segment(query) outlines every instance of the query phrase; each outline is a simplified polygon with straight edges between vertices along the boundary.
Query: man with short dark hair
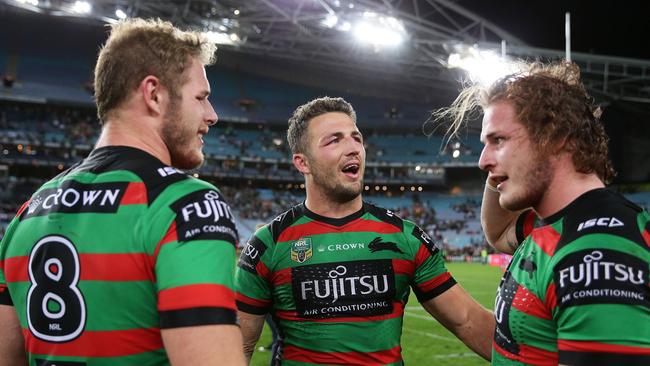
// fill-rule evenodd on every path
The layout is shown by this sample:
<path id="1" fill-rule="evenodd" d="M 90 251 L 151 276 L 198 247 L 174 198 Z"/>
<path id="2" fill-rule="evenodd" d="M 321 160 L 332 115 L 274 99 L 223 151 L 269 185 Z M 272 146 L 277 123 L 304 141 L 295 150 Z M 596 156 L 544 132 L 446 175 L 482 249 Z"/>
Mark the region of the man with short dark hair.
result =
<path id="1" fill-rule="evenodd" d="M 179 170 L 198 167 L 203 161 L 203 137 L 218 118 L 208 99 L 210 87 L 203 67 L 213 59 L 215 48 L 201 33 L 181 31 L 167 22 L 132 19 L 115 24 L 106 45 L 101 50 L 95 72 L 96 101 L 103 129 L 94 149 L 87 158 L 43 185 L 20 210 L 8 228 L 0 247 L 0 365 L 223 365 L 240 365 L 244 363 L 241 333 L 236 323 L 235 300 L 232 288 L 237 233 L 229 207 L 216 188 Z"/>
<path id="2" fill-rule="evenodd" d="M 476 86 L 464 90 L 449 109 L 439 111 L 437 117 L 453 117 L 452 131 L 457 131 L 466 115 L 475 107 L 481 107 L 484 113 L 481 136 L 484 147 L 479 162 L 480 168 L 488 172 L 481 214 L 482 224 L 489 243 L 504 252 L 515 253 L 500 286 L 495 305 L 497 329 L 494 335 L 493 365 L 533 364 L 538 365 L 650 365 L 650 293 L 648 285 L 650 261 L 650 214 L 605 186 L 615 175 L 608 157 L 607 137 L 600 119 L 600 109 L 595 106 L 580 80 L 579 67 L 566 61 L 549 64 L 532 64 L 520 72 L 501 79 L 488 88 Z"/>
<path id="3" fill-rule="evenodd" d="M 306 199 L 258 230 L 242 251 L 236 275 L 237 300 L 246 356 L 250 359 L 261 331 L 266 313 L 272 313 L 280 329 L 280 344 L 273 356 L 275 364 L 290 365 L 318 364 L 373 365 L 402 365 L 400 340 L 404 310 L 411 288 L 427 311 L 477 353 L 488 360 L 495 317 L 477 303 L 457 284 L 446 269 L 439 249 L 430 237 L 412 222 L 400 218 L 390 211 L 364 202 L 361 196 L 365 166 L 365 151 L 363 137 L 356 125 L 356 116 L 350 104 L 341 98 L 324 97 L 298 107 L 289 121 L 288 139 L 293 155 L 293 164 L 305 177 Z"/>

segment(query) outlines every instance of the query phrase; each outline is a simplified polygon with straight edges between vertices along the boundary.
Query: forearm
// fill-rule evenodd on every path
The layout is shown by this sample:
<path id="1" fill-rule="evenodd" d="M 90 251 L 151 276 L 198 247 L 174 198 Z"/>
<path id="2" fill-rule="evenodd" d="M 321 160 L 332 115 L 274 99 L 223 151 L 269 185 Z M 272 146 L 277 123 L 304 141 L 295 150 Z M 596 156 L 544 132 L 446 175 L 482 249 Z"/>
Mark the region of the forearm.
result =
<path id="1" fill-rule="evenodd" d="M 466 323 L 462 326 L 457 328 L 455 333 L 459 339 L 463 341 L 469 348 L 485 359 L 489 361 L 491 360 L 491 352 L 495 326 L 495 320 L 493 314 L 488 310 L 478 305 L 476 310 L 470 313 L 470 317 Z"/>
<path id="2" fill-rule="evenodd" d="M 255 349 L 256 344 L 259 339 L 265 320 L 265 315 L 261 315 L 251 314 L 240 311 L 238 311 L 238 317 L 243 337 L 243 349 L 247 364 L 249 364 Z"/>
<path id="3" fill-rule="evenodd" d="M 499 203 L 499 193 L 494 187 L 494 183 L 487 179 L 482 200 L 481 211 L 481 225 L 487 241 L 492 246 L 496 249 L 502 252 L 512 254 L 518 245 L 516 235 L 516 221 L 522 211 L 510 211 L 501 207 Z"/>
<path id="4" fill-rule="evenodd" d="M 23 336 L 22 330 L 15 310 L 13 306 L 4 305 L 0 305 L 0 366 L 4 366 L 27 365 Z"/>

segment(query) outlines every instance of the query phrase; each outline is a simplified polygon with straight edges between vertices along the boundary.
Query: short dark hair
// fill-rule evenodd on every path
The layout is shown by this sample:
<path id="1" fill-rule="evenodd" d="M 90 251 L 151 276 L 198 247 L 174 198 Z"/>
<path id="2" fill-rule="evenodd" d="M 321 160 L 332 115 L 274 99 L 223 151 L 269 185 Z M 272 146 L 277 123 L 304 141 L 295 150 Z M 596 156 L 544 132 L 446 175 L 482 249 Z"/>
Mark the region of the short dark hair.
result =
<path id="1" fill-rule="evenodd" d="M 356 114 L 350 103 L 339 97 L 334 98 L 330 97 L 320 97 L 298 107 L 288 121 L 287 140 L 292 153 L 307 153 L 307 145 L 305 137 L 309 122 L 314 118 L 327 113 L 334 112 L 339 112 L 344 113 L 350 117 L 356 125 Z"/>

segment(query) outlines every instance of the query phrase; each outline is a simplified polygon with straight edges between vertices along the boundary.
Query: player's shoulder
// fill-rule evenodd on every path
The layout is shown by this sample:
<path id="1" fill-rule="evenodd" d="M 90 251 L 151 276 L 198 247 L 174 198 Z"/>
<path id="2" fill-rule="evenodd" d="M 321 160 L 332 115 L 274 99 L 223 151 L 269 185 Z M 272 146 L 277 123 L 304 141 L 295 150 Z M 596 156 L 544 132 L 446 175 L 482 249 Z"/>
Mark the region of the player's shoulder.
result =
<path id="1" fill-rule="evenodd" d="M 295 205 L 278 215 L 272 220 L 263 227 L 258 230 L 258 233 L 261 233 L 261 231 L 266 230 L 270 233 L 272 241 L 275 243 L 283 232 L 290 227 L 302 217 L 306 214 L 306 209 L 304 203 L 299 204 Z"/>
<path id="2" fill-rule="evenodd" d="M 364 200 L 363 207 L 365 211 L 381 221 L 387 224 L 394 226 L 400 230 L 405 230 L 405 224 L 408 226 L 415 224 L 411 222 L 402 218 L 397 214 L 391 210 L 373 204 L 365 201 Z"/>
<path id="3" fill-rule="evenodd" d="M 594 238 L 599 235 L 606 235 L 610 238 L 619 237 L 646 247 L 642 234 L 643 229 L 639 224 L 639 216 L 644 212 L 642 208 L 627 199 L 622 195 L 608 189 L 597 189 L 584 194 L 576 200 L 575 204 L 571 204 L 564 213 L 562 225 L 562 235 L 558 244 L 558 249 L 579 239 Z M 645 216 L 647 221 L 647 213 Z"/>

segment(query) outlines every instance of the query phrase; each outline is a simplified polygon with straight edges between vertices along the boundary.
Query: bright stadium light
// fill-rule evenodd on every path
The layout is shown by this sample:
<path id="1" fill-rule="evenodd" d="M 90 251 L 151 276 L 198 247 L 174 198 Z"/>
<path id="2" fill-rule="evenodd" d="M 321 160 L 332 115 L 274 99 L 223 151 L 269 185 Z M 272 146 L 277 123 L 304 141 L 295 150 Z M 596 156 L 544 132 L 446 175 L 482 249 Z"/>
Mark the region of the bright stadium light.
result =
<path id="1" fill-rule="evenodd" d="M 360 41 L 372 44 L 376 46 L 396 46 L 404 41 L 405 31 L 402 22 L 393 17 L 382 16 L 372 12 L 364 12 L 361 20 L 354 26 L 354 36 Z"/>
<path id="2" fill-rule="evenodd" d="M 17 0 L 18 3 L 30 5 L 34 6 L 38 6 L 39 5 L 39 1 L 37 0 Z"/>
<path id="3" fill-rule="evenodd" d="M 487 50 L 480 50 L 475 46 L 463 46 L 456 46 L 456 51 L 450 54 L 448 60 L 448 67 L 453 68 L 460 68 L 465 70 L 473 82 L 489 85 L 501 77 L 511 74 L 517 71 L 517 66 L 514 62 L 502 57 L 493 51 Z"/>
<path id="4" fill-rule="evenodd" d="M 240 37 L 237 33 L 231 33 L 221 32 L 209 31 L 205 33 L 209 41 L 216 44 L 225 45 L 233 45 L 238 44 L 242 41 Z"/>
<path id="5" fill-rule="evenodd" d="M 82 14 L 86 14 L 91 12 L 92 8 L 91 4 L 86 1 L 76 1 L 73 6 L 72 11 L 76 13 Z"/>
<path id="6" fill-rule="evenodd" d="M 119 9 L 118 8 L 115 12 L 116 17 L 119 19 L 124 19 L 128 16 L 127 15 L 123 10 Z"/>
<path id="7" fill-rule="evenodd" d="M 324 20 L 323 19 L 322 24 L 328 28 L 332 28 L 337 25 L 338 21 L 338 18 L 336 14 L 334 14 L 330 13 L 332 14 L 328 14 Z"/>

